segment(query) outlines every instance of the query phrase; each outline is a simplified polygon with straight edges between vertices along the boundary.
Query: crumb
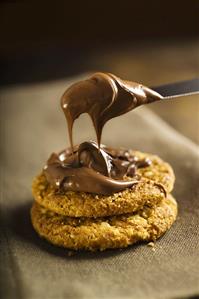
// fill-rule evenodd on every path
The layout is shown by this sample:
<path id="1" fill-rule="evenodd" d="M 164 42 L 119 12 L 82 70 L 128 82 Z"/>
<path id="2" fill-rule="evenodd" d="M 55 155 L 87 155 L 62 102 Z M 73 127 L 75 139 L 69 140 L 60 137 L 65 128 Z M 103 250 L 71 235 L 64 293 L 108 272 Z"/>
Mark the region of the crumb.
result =
<path id="1" fill-rule="evenodd" d="M 150 247 L 154 247 L 155 245 L 155 243 L 153 242 L 149 242 L 147 245 Z"/>
<path id="2" fill-rule="evenodd" d="M 151 247 L 154 252 L 155 250 L 155 243 L 154 242 L 150 242 L 146 245 L 150 247 Z"/>

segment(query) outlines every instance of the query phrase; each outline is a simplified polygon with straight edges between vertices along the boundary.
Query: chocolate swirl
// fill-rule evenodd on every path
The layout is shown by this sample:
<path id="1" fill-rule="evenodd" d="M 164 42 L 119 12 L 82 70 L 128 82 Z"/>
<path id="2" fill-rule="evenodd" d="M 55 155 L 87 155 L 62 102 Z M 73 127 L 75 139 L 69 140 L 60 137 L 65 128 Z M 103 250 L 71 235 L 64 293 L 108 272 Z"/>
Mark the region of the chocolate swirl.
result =
<path id="1" fill-rule="evenodd" d="M 138 160 L 130 151 L 121 149 L 114 149 L 108 148 L 102 145 L 100 150 L 95 142 L 85 142 L 74 148 L 74 153 L 70 148 L 58 154 L 53 153 L 49 159 L 46 166 L 44 168 L 44 172 L 48 181 L 56 188 L 68 191 L 82 191 L 86 192 L 106 195 L 123 190 L 127 188 L 131 187 L 137 183 L 135 175 L 137 168 L 150 166 L 151 161 L 148 159 Z M 130 180 L 126 180 L 128 176 Z"/>

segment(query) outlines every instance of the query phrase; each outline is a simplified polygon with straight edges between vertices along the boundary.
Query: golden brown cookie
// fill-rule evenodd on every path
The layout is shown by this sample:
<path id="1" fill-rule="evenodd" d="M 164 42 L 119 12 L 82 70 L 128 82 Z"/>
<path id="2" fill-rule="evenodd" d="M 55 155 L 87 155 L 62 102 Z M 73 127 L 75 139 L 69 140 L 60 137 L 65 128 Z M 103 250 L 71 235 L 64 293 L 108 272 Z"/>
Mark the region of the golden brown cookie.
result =
<path id="1" fill-rule="evenodd" d="M 35 200 L 41 205 L 50 210 L 62 215 L 73 217 L 98 217 L 130 213 L 142 208 L 144 205 L 153 206 L 159 203 L 163 199 L 165 198 L 164 188 L 168 193 L 172 190 L 175 179 L 173 171 L 169 164 L 164 162 L 157 156 L 137 152 L 133 152 L 134 155 L 143 158 L 148 157 L 152 160 L 152 164 L 148 167 L 137 170 L 137 174 L 141 176 L 139 183 L 131 188 L 126 189 L 122 191 L 108 196 L 91 194 L 91 193 L 69 191 L 65 192 L 58 191 L 48 183 L 43 173 L 34 179 L 32 189 Z"/>
<path id="2" fill-rule="evenodd" d="M 156 155 L 154 155 L 137 151 L 132 151 L 132 154 L 136 156 L 140 159 L 143 159 L 147 157 L 152 161 L 152 163 L 149 167 L 143 168 L 139 168 L 137 169 L 137 173 L 143 177 L 154 181 L 164 186 L 165 190 L 169 193 L 173 190 L 175 180 L 175 176 L 172 168 L 169 163 L 166 162 Z"/>
<path id="3" fill-rule="evenodd" d="M 84 249 L 93 251 L 98 250 L 104 250 L 108 248 L 119 248 L 126 247 L 139 241 L 154 241 L 167 231 L 171 226 L 175 220 L 177 215 L 177 204 L 174 198 L 170 194 L 167 199 L 164 200 L 155 207 L 145 207 L 137 212 L 130 214 L 109 217 L 99 218 L 78 218 L 62 216 L 52 212 L 46 209 L 35 202 L 31 210 L 31 217 L 33 226 L 39 235 L 55 245 L 75 250 Z"/>

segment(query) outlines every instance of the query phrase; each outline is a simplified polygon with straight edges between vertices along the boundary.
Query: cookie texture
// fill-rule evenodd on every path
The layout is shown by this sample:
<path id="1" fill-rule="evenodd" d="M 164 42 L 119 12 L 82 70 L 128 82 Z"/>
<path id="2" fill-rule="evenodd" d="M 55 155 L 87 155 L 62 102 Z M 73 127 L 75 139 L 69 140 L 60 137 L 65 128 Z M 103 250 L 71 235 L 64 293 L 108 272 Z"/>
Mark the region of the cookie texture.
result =
<path id="1" fill-rule="evenodd" d="M 108 248 L 121 248 L 126 247 L 139 241 L 154 241 L 167 231 L 171 226 L 175 220 L 177 215 L 177 204 L 174 198 L 170 194 L 166 199 L 162 200 L 157 206 L 151 207 L 146 206 L 138 211 L 134 213 L 123 215 L 95 218 L 89 218 L 83 217 L 79 218 L 63 216 L 48 210 L 34 201 L 31 211 L 31 217 L 33 226 L 39 235 L 55 245 L 75 250 L 83 249 L 92 251 L 99 250 L 104 250 Z"/>
<path id="2" fill-rule="evenodd" d="M 159 157 L 157 155 L 153 155 L 148 153 L 144 153 L 137 151 L 132 151 L 132 155 L 136 155 L 139 159 L 143 159 L 149 157 L 149 158 L 152 162 L 152 163 L 149 167 L 143 168 L 139 168 L 137 171 L 138 175 L 139 175 L 143 178 L 152 180 L 162 185 L 169 194 L 173 189 L 175 181 L 175 177 L 174 172 L 170 164 L 164 161 Z"/>
<path id="3" fill-rule="evenodd" d="M 91 194 L 91 193 L 67 191 L 67 192 L 58 191 L 51 185 L 47 181 L 44 174 L 41 174 L 34 179 L 32 187 L 33 196 L 39 204 L 48 209 L 61 215 L 73 217 L 99 217 L 129 213 L 131 213 L 140 209 L 145 205 L 152 207 L 156 205 L 165 198 L 165 192 L 170 193 L 173 188 L 175 177 L 172 169 L 170 165 L 154 155 L 132 151 L 132 154 L 141 159 L 148 157 L 152 160 L 152 164 L 145 168 L 141 168 L 137 170 L 137 175 L 139 178 L 139 182 L 135 186 L 109 196 Z"/>

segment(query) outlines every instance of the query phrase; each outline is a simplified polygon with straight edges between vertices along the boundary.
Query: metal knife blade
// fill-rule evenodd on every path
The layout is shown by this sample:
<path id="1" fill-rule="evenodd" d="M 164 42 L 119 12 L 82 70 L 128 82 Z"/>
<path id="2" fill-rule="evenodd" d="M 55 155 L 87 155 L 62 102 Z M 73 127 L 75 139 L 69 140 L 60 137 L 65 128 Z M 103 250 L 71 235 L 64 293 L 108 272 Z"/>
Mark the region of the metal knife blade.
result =
<path id="1" fill-rule="evenodd" d="M 152 87 L 150 88 L 157 92 L 161 95 L 166 99 L 168 98 L 168 99 L 176 97 L 179 97 L 191 95 L 199 93 L 199 78 L 195 78 L 195 79 L 184 81 L 168 84 L 155 87 Z"/>

